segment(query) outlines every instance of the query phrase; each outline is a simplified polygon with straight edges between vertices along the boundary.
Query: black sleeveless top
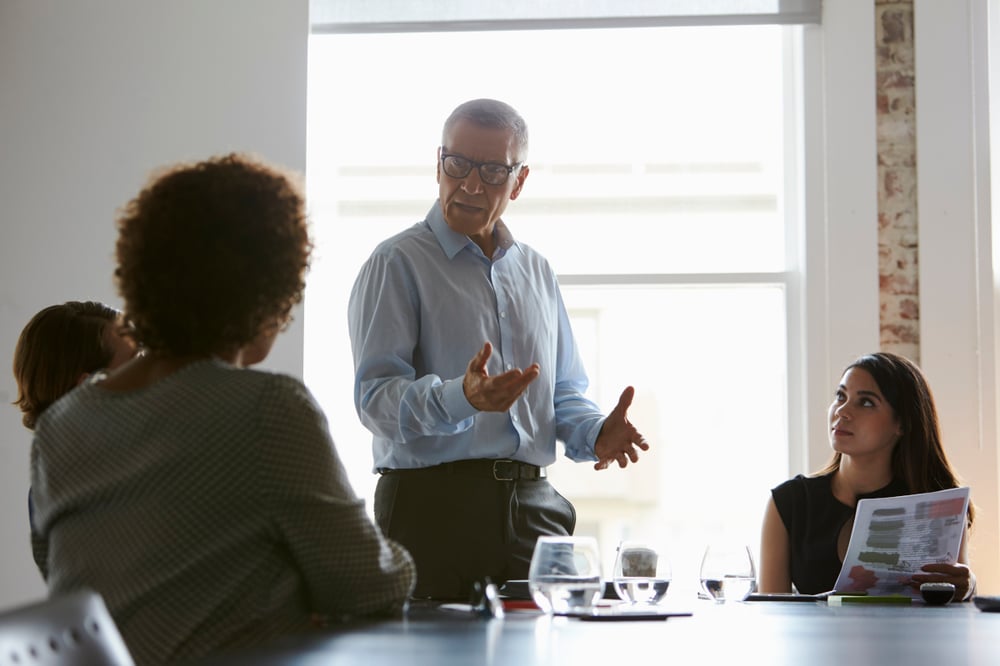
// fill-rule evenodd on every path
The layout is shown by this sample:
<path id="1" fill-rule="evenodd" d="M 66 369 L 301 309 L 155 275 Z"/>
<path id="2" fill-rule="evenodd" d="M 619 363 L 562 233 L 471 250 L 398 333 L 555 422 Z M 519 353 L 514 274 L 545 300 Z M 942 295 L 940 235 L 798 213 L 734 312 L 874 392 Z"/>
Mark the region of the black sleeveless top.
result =
<path id="1" fill-rule="evenodd" d="M 772 489 L 771 493 L 780 516 L 788 532 L 790 552 L 790 576 L 796 590 L 804 594 L 814 594 L 832 590 L 843 564 L 837 553 L 838 536 L 844 524 L 854 516 L 855 508 L 844 505 L 834 497 L 831 488 L 832 474 L 810 478 L 801 474 Z M 890 484 L 872 493 L 861 495 L 857 499 L 890 497 L 910 494 L 904 481 L 894 479 Z"/>

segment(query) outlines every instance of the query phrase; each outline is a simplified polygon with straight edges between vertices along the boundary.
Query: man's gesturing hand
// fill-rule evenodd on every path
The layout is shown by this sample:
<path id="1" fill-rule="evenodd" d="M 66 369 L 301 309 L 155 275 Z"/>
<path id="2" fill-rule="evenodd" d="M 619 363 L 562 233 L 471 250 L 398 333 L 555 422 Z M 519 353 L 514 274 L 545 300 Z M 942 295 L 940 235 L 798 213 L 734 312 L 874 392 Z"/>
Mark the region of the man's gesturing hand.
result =
<path id="1" fill-rule="evenodd" d="M 463 381 L 463 387 L 466 398 L 472 406 L 481 411 L 492 412 L 505 412 L 539 375 L 539 366 L 536 362 L 524 370 L 513 369 L 496 376 L 489 376 L 486 366 L 488 360 L 492 353 L 492 345 L 487 341 L 483 347 L 469 362 Z"/>
<path id="2" fill-rule="evenodd" d="M 616 461 L 621 468 L 625 468 L 630 460 L 633 464 L 638 461 L 638 453 L 636 447 L 644 451 L 648 450 L 649 446 L 645 439 L 627 419 L 627 411 L 634 397 L 634 387 L 627 387 L 621 395 L 618 404 L 605 421 L 595 443 L 595 454 L 599 459 L 593 468 L 600 470 L 607 468 L 611 463 Z"/>

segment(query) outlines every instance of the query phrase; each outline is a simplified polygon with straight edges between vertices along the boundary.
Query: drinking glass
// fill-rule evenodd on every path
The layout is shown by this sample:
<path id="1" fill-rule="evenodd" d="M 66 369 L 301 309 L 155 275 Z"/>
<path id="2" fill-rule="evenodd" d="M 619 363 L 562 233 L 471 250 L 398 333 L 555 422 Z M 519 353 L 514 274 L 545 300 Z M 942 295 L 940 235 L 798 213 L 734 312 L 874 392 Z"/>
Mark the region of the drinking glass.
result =
<path id="1" fill-rule="evenodd" d="M 636 604 L 657 604 L 665 597 L 672 578 L 671 566 L 664 550 L 649 542 L 625 540 L 619 544 L 616 555 L 613 577 L 614 589 L 621 600 Z"/>
<path id="2" fill-rule="evenodd" d="M 706 547 L 702 561 L 700 577 L 703 590 L 718 603 L 729 601 L 741 601 L 756 590 L 756 568 L 750 548 L 746 544 L 714 543 Z"/>
<path id="3" fill-rule="evenodd" d="M 555 536 L 538 537 L 530 565 L 528 583 L 533 600 L 547 614 L 564 614 L 589 610 L 603 592 L 598 544 L 595 537 Z"/>

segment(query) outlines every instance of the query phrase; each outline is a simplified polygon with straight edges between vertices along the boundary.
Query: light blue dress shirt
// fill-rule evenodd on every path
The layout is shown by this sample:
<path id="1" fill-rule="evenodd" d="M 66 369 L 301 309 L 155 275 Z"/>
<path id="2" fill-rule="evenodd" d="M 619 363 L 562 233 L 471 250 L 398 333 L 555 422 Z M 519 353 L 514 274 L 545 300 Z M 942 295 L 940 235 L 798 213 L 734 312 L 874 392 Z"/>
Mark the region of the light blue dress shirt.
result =
<path id="1" fill-rule="evenodd" d="M 507 458 L 543 466 L 555 462 L 557 439 L 563 442 L 566 456 L 576 461 L 595 460 L 594 444 L 605 418 L 597 405 L 583 395 L 589 383 L 573 337 L 556 276 L 545 258 L 525 244 L 515 242 L 503 221 L 496 222 L 497 248 L 492 263 L 471 239 L 449 228 L 436 201 L 425 220 L 380 243 L 359 272 L 349 302 L 349 327 L 355 366 L 354 402 L 362 423 L 373 433 L 373 468 L 419 468 L 456 460 L 483 458 Z M 540 363 L 540 375 L 505 413 L 480 412 L 467 401 L 462 386 L 468 363 L 488 340 L 494 348 L 486 366 L 490 376 Z"/>

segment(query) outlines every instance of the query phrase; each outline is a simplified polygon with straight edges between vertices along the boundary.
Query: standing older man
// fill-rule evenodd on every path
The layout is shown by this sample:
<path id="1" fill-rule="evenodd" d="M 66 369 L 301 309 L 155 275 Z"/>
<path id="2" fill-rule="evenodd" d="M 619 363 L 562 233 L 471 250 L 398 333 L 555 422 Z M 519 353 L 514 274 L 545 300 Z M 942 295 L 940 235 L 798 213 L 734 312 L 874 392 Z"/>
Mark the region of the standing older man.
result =
<path id="1" fill-rule="evenodd" d="M 379 474 L 374 506 L 376 520 L 387 535 L 405 545 L 418 564 L 415 597 L 466 599 L 474 582 L 488 576 L 496 582 L 526 578 L 537 536 L 572 534 L 576 520 L 575 508 L 546 481 L 545 467 L 556 460 L 556 440 L 563 442 L 566 456 L 576 461 L 596 461 L 595 470 L 636 461 L 648 444 L 626 417 L 634 392 L 629 386 L 607 418 L 584 394 L 589 383 L 576 347 L 555 274 L 544 257 L 515 239 L 501 218 L 509 202 L 519 197 L 529 173 L 527 126 L 511 106 L 497 100 L 479 99 L 460 104 L 446 120 L 436 162 L 439 197 L 423 221 L 381 243 L 362 267 L 350 296 L 349 319 L 355 366 L 355 404 L 362 422 L 373 434 L 374 468 Z"/>

